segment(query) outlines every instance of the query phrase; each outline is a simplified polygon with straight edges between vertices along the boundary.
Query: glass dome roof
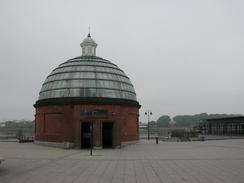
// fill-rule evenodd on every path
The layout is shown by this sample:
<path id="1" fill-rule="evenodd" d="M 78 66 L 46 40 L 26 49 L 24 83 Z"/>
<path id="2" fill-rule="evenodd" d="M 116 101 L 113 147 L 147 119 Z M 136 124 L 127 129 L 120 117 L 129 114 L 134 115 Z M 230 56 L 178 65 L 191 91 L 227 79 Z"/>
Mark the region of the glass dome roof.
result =
<path id="1" fill-rule="evenodd" d="M 120 68 L 116 65 L 107 60 L 92 55 L 90 56 L 82 56 L 71 59 L 61 64 L 55 69 L 51 73 L 46 79 L 42 86 L 41 90 L 39 94 L 39 100 L 54 98 L 79 97 L 91 97 L 108 98 L 125 99 L 135 101 L 137 101 L 135 91 L 133 86 L 130 80 Z"/>

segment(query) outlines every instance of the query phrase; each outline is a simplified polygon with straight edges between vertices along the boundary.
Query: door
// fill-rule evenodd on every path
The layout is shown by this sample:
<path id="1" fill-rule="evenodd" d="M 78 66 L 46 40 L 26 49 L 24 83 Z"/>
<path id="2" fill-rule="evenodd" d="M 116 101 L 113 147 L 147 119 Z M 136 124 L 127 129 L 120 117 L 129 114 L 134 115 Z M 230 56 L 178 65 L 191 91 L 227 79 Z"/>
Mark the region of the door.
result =
<path id="1" fill-rule="evenodd" d="M 91 131 L 90 127 L 91 123 L 89 122 L 82 122 L 81 129 L 81 148 L 90 148 L 91 138 Z"/>
<path id="2" fill-rule="evenodd" d="M 113 123 L 111 122 L 103 122 L 102 127 L 102 140 L 103 148 L 112 148 L 113 146 Z"/>

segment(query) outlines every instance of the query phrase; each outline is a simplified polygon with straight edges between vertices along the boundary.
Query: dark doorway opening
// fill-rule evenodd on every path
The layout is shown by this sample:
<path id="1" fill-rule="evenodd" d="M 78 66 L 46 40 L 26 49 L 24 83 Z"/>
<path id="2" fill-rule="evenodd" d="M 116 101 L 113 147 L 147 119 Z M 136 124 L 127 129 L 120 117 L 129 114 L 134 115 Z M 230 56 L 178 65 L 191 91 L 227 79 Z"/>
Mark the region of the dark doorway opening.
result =
<path id="1" fill-rule="evenodd" d="M 90 124 L 92 123 L 88 122 L 82 122 L 81 129 L 81 148 L 90 148 L 91 135 Z"/>
<path id="2" fill-rule="evenodd" d="M 103 148 L 112 148 L 113 146 L 113 123 L 111 122 L 103 122 L 102 127 L 102 138 Z"/>

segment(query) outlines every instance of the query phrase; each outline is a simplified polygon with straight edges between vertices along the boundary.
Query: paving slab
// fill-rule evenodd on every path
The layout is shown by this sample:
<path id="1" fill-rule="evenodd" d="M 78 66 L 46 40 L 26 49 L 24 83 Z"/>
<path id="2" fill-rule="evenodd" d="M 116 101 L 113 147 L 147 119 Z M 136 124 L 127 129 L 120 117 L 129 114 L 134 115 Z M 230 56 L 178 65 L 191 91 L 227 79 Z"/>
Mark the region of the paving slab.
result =
<path id="1" fill-rule="evenodd" d="M 232 140 L 223 140 L 199 142 L 161 142 L 157 145 L 154 141 L 142 140 L 136 144 L 126 146 L 120 149 L 104 149 L 94 150 L 93 157 L 89 155 L 89 150 L 67 150 L 56 148 L 42 146 L 31 143 L 0 142 L 0 154 L 5 160 L 0 166 L 0 183 L 48 183 L 46 182 L 58 183 L 62 182 L 66 183 L 109 183 L 144 183 L 177 183 L 181 182 L 204 183 L 244 183 L 244 139 L 234 139 Z"/>

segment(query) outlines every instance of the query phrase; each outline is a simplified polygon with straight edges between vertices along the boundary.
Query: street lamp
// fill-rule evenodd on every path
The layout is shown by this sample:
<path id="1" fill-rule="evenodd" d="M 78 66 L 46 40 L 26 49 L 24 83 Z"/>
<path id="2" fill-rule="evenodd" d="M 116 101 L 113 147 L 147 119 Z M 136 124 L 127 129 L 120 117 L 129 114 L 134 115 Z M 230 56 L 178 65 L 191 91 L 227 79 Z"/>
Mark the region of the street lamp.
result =
<path id="1" fill-rule="evenodd" d="M 91 121 L 90 124 L 90 153 L 91 157 L 92 155 L 93 151 L 92 153 L 93 149 L 93 121 Z"/>
<path id="2" fill-rule="evenodd" d="M 149 116 L 153 114 L 152 113 L 150 110 L 148 110 L 145 112 L 145 116 L 146 114 L 148 118 L 148 140 L 150 140 L 150 136 L 149 123 Z"/>

